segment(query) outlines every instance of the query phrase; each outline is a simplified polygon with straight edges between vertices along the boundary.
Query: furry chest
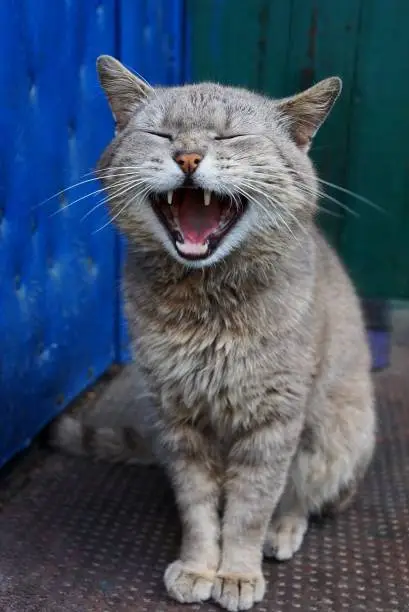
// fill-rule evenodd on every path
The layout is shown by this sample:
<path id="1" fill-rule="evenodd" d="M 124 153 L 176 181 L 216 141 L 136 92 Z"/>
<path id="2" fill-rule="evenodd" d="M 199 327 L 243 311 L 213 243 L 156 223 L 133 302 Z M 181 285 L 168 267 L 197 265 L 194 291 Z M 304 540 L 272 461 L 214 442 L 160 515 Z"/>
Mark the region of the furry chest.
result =
<path id="1" fill-rule="evenodd" d="M 192 418 L 206 414 L 211 422 L 233 419 L 236 413 L 249 405 L 254 399 L 255 394 L 260 393 L 259 369 L 260 353 L 255 346 L 256 343 L 248 338 L 236 338 L 227 333 L 213 336 L 206 334 L 187 334 L 183 343 L 180 333 L 172 339 L 163 334 L 150 334 L 142 339 L 140 350 L 143 361 L 148 367 L 152 380 L 161 397 L 161 404 L 169 410 L 186 411 Z"/>

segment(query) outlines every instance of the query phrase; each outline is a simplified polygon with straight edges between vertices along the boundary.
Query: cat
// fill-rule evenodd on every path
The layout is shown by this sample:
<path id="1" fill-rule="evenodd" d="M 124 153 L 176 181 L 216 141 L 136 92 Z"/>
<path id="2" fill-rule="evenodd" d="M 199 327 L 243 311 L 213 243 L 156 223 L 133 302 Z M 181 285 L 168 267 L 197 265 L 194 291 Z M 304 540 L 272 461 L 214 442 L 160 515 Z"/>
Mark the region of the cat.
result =
<path id="1" fill-rule="evenodd" d="M 123 285 L 134 352 L 155 399 L 154 439 L 173 486 L 182 524 L 182 539 L 179 557 L 166 568 L 164 580 L 169 595 L 180 602 L 201 602 L 211 598 L 227 611 L 248 610 L 265 595 L 262 556 L 289 559 L 300 549 L 311 514 L 347 505 L 370 463 L 374 447 L 376 423 L 368 350 L 358 299 L 344 268 L 316 226 L 318 179 L 308 153 L 313 137 L 326 118 L 341 91 L 341 80 L 333 76 L 292 97 L 276 100 L 242 89 L 209 83 L 154 89 L 110 56 L 100 56 L 96 66 L 116 123 L 115 137 L 102 154 L 97 171 L 107 194 L 111 216 L 128 238 L 128 252 Z"/>

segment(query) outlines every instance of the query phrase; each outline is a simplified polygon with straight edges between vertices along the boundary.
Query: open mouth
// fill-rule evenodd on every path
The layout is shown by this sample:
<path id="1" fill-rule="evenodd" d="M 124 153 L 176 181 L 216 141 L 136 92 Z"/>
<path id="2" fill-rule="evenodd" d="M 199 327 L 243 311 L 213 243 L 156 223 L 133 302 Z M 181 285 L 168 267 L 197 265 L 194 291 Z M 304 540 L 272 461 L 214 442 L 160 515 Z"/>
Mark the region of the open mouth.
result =
<path id="1" fill-rule="evenodd" d="M 151 199 L 153 210 L 172 239 L 179 254 L 186 259 L 195 260 L 207 258 L 216 250 L 222 240 L 231 230 L 244 213 L 247 205 L 247 200 L 239 196 L 234 199 L 227 196 L 220 196 L 210 191 L 197 188 L 183 187 L 173 191 L 169 191 L 165 194 L 158 194 Z"/>

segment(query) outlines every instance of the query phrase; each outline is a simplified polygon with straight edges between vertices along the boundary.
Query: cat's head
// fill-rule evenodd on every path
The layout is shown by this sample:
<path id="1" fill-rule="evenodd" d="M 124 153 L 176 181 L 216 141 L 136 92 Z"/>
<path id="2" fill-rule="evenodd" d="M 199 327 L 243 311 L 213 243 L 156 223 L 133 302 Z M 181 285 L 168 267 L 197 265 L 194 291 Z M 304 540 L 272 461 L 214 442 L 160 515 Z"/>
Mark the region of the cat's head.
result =
<path id="1" fill-rule="evenodd" d="M 109 101 L 116 123 L 116 136 L 100 160 L 99 169 L 101 179 L 107 191 L 112 216 L 140 249 L 165 249 L 178 261 L 188 266 L 201 267 L 213 264 L 235 250 L 254 252 L 254 245 L 266 246 L 275 232 L 290 235 L 297 231 L 314 212 L 316 204 L 316 177 L 307 153 L 313 137 L 328 114 L 341 89 L 341 80 L 335 77 L 329 78 L 300 94 L 281 100 L 272 100 L 245 90 L 208 83 L 167 88 L 153 88 L 130 72 L 116 60 L 108 56 L 98 58 L 99 77 Z"/>

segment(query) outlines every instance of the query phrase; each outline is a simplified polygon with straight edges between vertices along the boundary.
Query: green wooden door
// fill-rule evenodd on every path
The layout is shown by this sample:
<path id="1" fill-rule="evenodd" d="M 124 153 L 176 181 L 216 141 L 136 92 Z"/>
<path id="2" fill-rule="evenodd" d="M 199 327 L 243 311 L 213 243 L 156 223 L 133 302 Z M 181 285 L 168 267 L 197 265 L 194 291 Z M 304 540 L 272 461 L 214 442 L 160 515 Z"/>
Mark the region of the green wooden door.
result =
<path id="1" fill-rule="evenodd" d="M 343 93 L 327 123 L 317 137 L 312 155 L 318 166 L 321 178 L 361 195 L 384 209 L 383 213 L 342 191 L 327 188 L 328 196 L 337 199 L 352 212 L 330 200 L 322 200 L 321 205 L 329 212 L 321 214 L 321 224 L 343 257 L 362 296 L 409 299 L 409 157 L 407 144 L 409 140 L 409 38 L 407 31 L 409 4 L 406 0 L 220 0 L 186 0 L 189 59 L 188 76 L 191 81 L 211 80 L 227 84 L 240 85 L 278 97 L 293 93 L 327 76 L 340 75 L 344 81 Z"/>

